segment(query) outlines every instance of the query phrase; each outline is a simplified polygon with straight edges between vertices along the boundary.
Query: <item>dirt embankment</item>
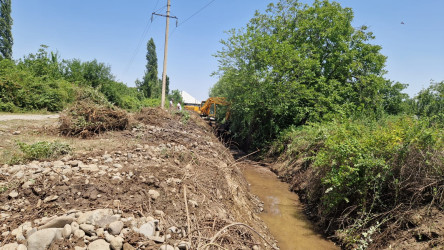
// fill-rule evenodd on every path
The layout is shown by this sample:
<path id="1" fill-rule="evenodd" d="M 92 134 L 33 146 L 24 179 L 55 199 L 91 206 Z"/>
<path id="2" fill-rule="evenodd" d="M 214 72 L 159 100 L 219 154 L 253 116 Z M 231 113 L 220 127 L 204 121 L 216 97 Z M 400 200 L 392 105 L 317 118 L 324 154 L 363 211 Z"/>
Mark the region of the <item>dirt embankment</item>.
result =
<path id="1" fill-rule="evenodd" d="M 407 250 L 416 249 L 444 249 L 444 213 L 434 205 L 427 205 L 420 207 L 413 207 L 405 209 L 404 213 L 398 213 L 399 217 L 392 218 L 393 223 L 389 223 L 389 225 L 375 230 L 371 235 L 371 240 L 366 239 L 364 234 L 354 245 L 341 246 L 346 249 L 351 249 L 363 247 L 369 249 L 403 249 Z M 300 160 L 294 161 L 286 159 L 271 163 L 270 168 L 278 175 L 280 179 L 290 184 L 290 189 L 298 194 L 302 202 L 305 203 L 305 212 L 314 224 L 318 226 L 319 231 L 336 240 L 338 244 L 342 244 L 347 235 L 341 231 L 341 220 L 348 219 L 345 211 L 343 218 L 326 218 L 316 212 L 317 204 L 308 204 L 307 194 L 318 188 L 312 186 L 319 182 L 319 178 L 315 168 L 308 163 Z M 361 244 L 365 239 L 368 244 Z M 333 227 L 340 230 L 332 230 Z M 388 214 L 393 211 L 387 211 Z"/>
<path id="2" fill-rule="evenodd" d="M 75 148 L 72 154 L 55 161 L 36 161 L 21 165 L 4 165 L 0 167 L 0 246 L 25 247 L 35 250 L 37 245 L 52 249 L 82 249 L 102 246 L 115 249 L 216 249 L 220 246 L 229 249 L 271 249 L 259 235 L 264 236 L 266 241 L 275 243 L 264 224 L 255 213 L 259 208 L 257 199 L 249 194 L 247 184 L 229 152 L 212 133 L 211 129 L 196 116 L 185 121 L 181 115 L 158 109 L 149 109 L 135 117 L 137 121 L 130 130 L 106 133 L 87 140 L 59 137 L 54 133 L 56 124 L 45 124 L 45 131 L 24 122 L 2 124 L 1 138 L 8 142 L 1 145 L 4 154 L 12 146 L 14 139 L 30 142 L 43 139 L 48 140 L 56 139 L 67 142 Z M 19 127 L 21 134 L 12 135 Z M 236 222 L 245 224 L 232 224 Z"/>

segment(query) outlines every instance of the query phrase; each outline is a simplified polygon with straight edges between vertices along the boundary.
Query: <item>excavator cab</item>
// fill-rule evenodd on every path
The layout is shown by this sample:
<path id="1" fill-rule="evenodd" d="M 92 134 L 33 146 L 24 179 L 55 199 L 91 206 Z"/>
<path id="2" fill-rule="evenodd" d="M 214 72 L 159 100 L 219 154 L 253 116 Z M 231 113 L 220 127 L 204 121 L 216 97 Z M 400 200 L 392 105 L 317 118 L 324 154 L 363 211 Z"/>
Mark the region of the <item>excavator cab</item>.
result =
<path id="1" fill-rule="evenodd" d="M 218 108 L 216 107 L 219 105 L 225 106 L 229 106 L 229 104 L 224 97 L 212 97 L 207 99 L 207 100 L 202 102 L 200 112 L 201 110 L 201 114 L 200 114 L 203 118 L 208 119 L 214 121 L 216 118 Z M 229 111 L 227 111 L 226 114 L 225 119 L 227 120 L 229 116 Z"/>

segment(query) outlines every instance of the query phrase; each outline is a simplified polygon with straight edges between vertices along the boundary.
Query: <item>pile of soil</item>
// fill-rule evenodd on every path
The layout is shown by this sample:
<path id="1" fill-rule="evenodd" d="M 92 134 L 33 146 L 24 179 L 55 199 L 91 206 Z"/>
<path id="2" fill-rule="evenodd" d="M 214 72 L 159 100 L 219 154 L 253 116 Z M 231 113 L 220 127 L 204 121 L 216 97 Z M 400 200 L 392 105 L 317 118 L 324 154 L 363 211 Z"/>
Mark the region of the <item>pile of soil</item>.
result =
<path id="1" fill-rule="evenodd" d="M 35 161 L 25 165 L 3 165 L 0 170 L 0 246 L 10 243 L 21 243 L 26 245 L 28 237 L 43 225 L 52 219 L 74 214 L 77 218 L 88 212 L 100 209 L 111 209 L 113 214 L 125 220 L 126 234 L 121 233 L 124 245 L 140 249 L 159 249 L 160 245 L 177 246 L 182 242 L 186 241 L 192 249 L 215 249 L 222 247 L 229 249 L 258 248 L 273 249 L 267 242 L 276 245 L 265 225 L 256 214 L 260 207 L 258 200 L 249 193 L 247 184 L 230 153 L 211 132 L 211 128 L 193 114 L 189 120 L 184 120 L 180 115 L 160 109 L 146 109 L 135 116 L 137 122 L 131 131 L 115 132 L 108 132 L 96 138 L 104 141 L 108 137 L 119 137 L 121 145 L 111 151 L 102 150 L 78 151 L 57 161 L 45 162 Z M 152 240 L 132 230 L 128 221 L 145 219 L 149 217 L 158 221 L 158 237 L 163 237 L 161 241 Z M 54 241 L 49 248 L 55 249 L 64 247 L 72 249 L 76 246 L 83 247 L 102 237 L 94 232 L 80 240 L 71 236 L 60 241 Z M 161 229 L 179 228 L 184 233 L 171 235 Z"/>

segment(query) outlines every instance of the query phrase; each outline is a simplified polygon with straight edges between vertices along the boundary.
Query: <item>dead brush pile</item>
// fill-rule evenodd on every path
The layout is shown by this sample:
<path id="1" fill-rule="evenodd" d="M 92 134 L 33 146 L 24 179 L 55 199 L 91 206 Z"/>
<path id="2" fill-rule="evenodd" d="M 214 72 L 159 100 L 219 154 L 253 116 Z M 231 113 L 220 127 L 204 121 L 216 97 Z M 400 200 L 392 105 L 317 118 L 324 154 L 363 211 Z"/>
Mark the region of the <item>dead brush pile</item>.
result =
<path id="1" fill-rule="evenodd" d="M 116 107 L 100 105 L 92 102 L 84 101 L 79 101 L 66 110 L 62 113 L 59 120 L 60 122 L 59 130 L 62 135 L 84 138 L 89 138 L 95 135 L 110 131 L 125 130 L 129 124 L 129 117 L 126 111 L 116 108 Z"/>
<path id="2" fill-rule="evenodd" d="M 146 107 L 148 108 L 142 108 L 139 112 L 134 115 L 135 120 L 142 123 L 156 126 L 164 124 L 164 122 L 170 121 L 172 119 L 168 112 L 165 111 L 160 108 L 150 108 Z"/>

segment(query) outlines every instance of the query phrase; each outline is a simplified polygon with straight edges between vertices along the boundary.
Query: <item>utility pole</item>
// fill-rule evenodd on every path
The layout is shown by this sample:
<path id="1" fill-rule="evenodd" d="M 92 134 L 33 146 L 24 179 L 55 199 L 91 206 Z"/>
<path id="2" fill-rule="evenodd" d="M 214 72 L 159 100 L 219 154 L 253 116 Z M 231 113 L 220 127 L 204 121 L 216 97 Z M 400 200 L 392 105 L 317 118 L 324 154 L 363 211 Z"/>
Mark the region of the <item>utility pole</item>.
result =
<path id="1" fill-rule="evenodd" d="M 165 35 L 165 39 L 164 58 L 163 66 L 162 83 L 162 91 L 161 104 L 161 108 L 164 109 L 165 103 L 166 80 L 167 63 L 168 45 L 169 25 L 170 6 L 170 0 L 168 0 L 167 7 L 166 27 Z"/>
<path id="2" fill-rule="evenodd" d="M 162 89 L 161 104 L 161 108 L 164 109 L 165 103 L 166 80 L 167 64 L 168 46 L 169 26 L 169 18 L 175 18 L 176 20 L 176 26 L 177 24 L 177 17 L 173 16 L 170 16 L 170 6 L 171 8 L 170 0 L 168 0 L 167 5 L 167 11 L 166 15 L 158 14 L 153 12 L 151 16 L 156 15 L 166 17 L 166 25 L 165 38 L 164 57 L 163 67 L 162 80 Z"/>

